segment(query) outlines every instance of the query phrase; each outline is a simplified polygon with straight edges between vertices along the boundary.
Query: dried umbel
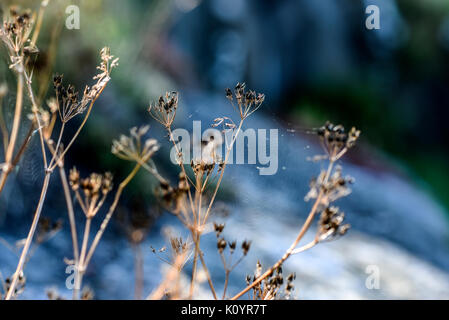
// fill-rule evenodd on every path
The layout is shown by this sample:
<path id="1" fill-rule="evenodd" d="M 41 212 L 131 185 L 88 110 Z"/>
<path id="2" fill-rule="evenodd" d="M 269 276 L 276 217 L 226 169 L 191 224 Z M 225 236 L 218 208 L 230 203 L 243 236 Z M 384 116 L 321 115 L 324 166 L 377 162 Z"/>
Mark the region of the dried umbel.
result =
<path id="1" fill-rule="evenodd" d="M 310 189 L 308 193 L 305 197 L 305 201 L 309 201 L 311 199 L 316 199 L 321 191 L 322 191 L 324 195 L 321 200 L 324 205 L 326 206 L 330 203 L 348 195 L 351 193 L 350 185 L 354 183 L 354 179 L 349 176 L 343 176 L 341 166 L 337 166 L 331 175 L 329 177 L 327 172 L 323 170 L 317 178 L 312 179 L 310 185 Z"/>
<path id="2" fill-rule="evenodd" d="M 113 143 L 111 151 L 114 155 L 124 160 L 130 161 L 134 161 L 139 163 L 148 161 L 159 148 L 159 145 L 155 139 L 148 139 L 142 144 L 142 137 L 149 131 L 149 126 L 144 126 L 139 128 L 133 127 L 130 131 L 130 136 L 121 135 L 119 140 L 113 140 Z"/>
<path id="3" fill-rule="evenodd" d="M 223 232 L 225 225 L 226 224 L 218 224 L 214 222 L 214 229 L 216 233 L 217 237 Z"/>
<path id="4" fill-rule="evenodd" d="M 152 103 L 148 109 L 148 111 L 153 118 L 167 128 L 170 128 L 175 118 L 178 105 L 178 92 L 166 92 L 165 96 L 160 96 L 157 103 Z"/>
<path id="5" fill-rule="evenodd" d="M 90 174 L 87 178 L 80 178 L 80 174 L 76 168 L 70 169 L 69 179 L 70 185 L 75 194 L 80 205 L 87 218 L 90 219 L 95 216 L 103 204 L 109 192 L 111 191 L 113 186 L 112 181 L 113 178 L 111 173 L 107 172 L 103 175 L 95 173 Z"/>
<path id="6" fill-rule="evenodd" d="M 296 279 L 296 275 L 294 273 L 287 275 L 287 281 L 284 287 L 284 279 L 281 266 L 279 266 L 265 278 L 262 282 L 255 285 L 252 289 L 252 300 L 263 300 L 284 299 L 288 299 L 294 289 L 293 281 Z M 246 278 L 246 282 L 249 287 L 257 278 L 259 278 L 262 272 L 262 267 L 261 263 L 257 260 L 256 269 L 253 276 L 248 275 Z"/>
<path id="7" fill-rule="evenodd" d="M 345 234 L 350 227 L 350 224 L 343 224 L 344 218 L 344 213 L 340 211 L 338 207 L 327 207 L 322 211 L 319 222 L 319 227 L 317 236 L 319 241 L 331 240 L 336 238 Z"/>
<path id="8" fill-rule="evenodd" d="M 189 250 L 189 246 L 187 242 L 182 239 L 184 238 L 180 237 L 170 237 L 170 246 L 174 253 L 174 256 L 178 256 L 184 254 Z"/>
<path id="9" fill-rule="evenodd" d="M 110 53 L 110 49 L 106 47 L 100 51 L 101 63 L 97 68 L 100 72 L 92 78 L 97 81 L 92 87 L 86 86 L 81 98 L 73 85 L 69 85 L 65 88 L 62 83 L 63 79 L 63 75 L 55 75 L 53 79 L 53 85 L 55 90 L 58 109 L 61 121 L 65 123 L 77 115 L 83 113 L 93 101 L 95 101 L 110 79 L 110 71 L 118 65 L 118 58 L 114 58 Z"/>
<path id="10" fill-rule="evenodd" d="M 158 259 L 170 265 L 174 265 L 175 261 L 181 258 L 181 262 L 179 266 L 179 271 L 181 270 L 190 257 L 192 243 L 184 239 L 183 237 L 175 235 L 175 231 L 169 227 L 163 230 L 164 235 L 169 243 L 168 250 L 166 246 L 159 249 L 156 249 L 151 246 L 150 248 L 153 253 L 158 257 Z"/>
<path id="11" fill-rule="evenodd" d="M 62 83 L 63 75 L 55 75 L 53 79 L 53 84 L 56 95 L 56 100 L 61 121 L 65 123 L 77 115 L 83 113 L 87 108 L 91 100 L 87 86 L 84 92 L 83 97 L 79 100 L 79 93 L 75 91 L 75 87 L 69 84 L 66 89 Z"/>
<path id="12" fill-rule="evenodd" d="M 22 293 L 25 289 L 26 282 L 27 280 L 22 270 L 19 274 L 18 277 L 17 284 L 14 289 L 14 296 L 16 296 L 16 297 Z M 6 278 L 3 284 L 4 294 L 6 294 L 10 289 L 12 281 L 12 277 L 7 277 L 9 278 Z M 4 299 L 3 298 L 2 294 L 0 292 L 0 300 Z"/>
<path id="13" fill-rule="evenodd" d="M 245 92 L 245 83 L 238 83 L 236 86 L 233 94 L 232 90 L 228 88 L 225 90 L 227 99 L 230 101 L 234 108 L 238 110 L 239 113 L 242 120 L 246 119 L 250 115 L 260 108 L 265 99 L 265 95 L 261 93 L 257 93 L 251 90 Z M 237 108 L 234 103 L 234 98 L 237 104 Z"/>
<path id="14" fill-rule="evenodd" d="M 30 10 L 21 11 L 16 7 L 11 7 L 9 17 L 5 20 L 0 28 L 0 37 L 8 48 L 12 63 L 9 68 L 13 68 L 18 65 L 25 56 L 39 52 L 35 45 L 28 42 L 31 33 L 33 29 L 34 20 Z"/>
<path id="15" fill-rule="evenodd" d="M 320 137 L 323 147 L 329 157 L 334 161 L 340 159 L 347 150 L 355 145 L 356 142 L 360 135 L 360 131 L 353 126 L 349 132 L 345 132 L 345 128 L 341 125 L 335 125 L 327 121 L 326 124 L 320 128 L 319 128 L 317 132 Z"/>

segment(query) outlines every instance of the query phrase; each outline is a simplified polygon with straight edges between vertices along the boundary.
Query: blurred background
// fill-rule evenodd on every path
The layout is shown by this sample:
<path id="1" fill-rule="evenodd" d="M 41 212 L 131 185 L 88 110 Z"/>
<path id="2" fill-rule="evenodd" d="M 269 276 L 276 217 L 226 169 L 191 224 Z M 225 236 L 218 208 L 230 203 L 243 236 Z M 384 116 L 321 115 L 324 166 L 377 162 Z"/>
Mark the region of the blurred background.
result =
<path id="1" fill-rule="evenodd" d="M 295 297 L 303 299 L 372 299 L 449 298 L 449 175 L 448 164 L 449 64 L 449 2 L 444 0 L 374 0 L 370 1 L 336 0 L 179 0 L 141 1 L 97 0 L 93 1 L 50 1 L 45 13 L 43 28 L 38 44 L 40 52 L 35 65 L 34 78 L 45 84 L 54 71 L 65 75 L 64 79 L 79 88 L 92 83 L 99 50 L 106 44 L 120 61 L 106 90 L 96 104 L 86 127 L 69 153 L 66 168 L 76 165 L 82 173 L 112 171 L 118 181 L 126 175 L 131 165 L 115 158 L 110 152 L 111 141 L 134 125 L 151 124 L 150 135 L 159 139 L 162 147 L 155 160 L 164 175 L 175 178 L 178 170 L 167 160 L 170 148 L 162 128 L 149 117 L 146 107 L 166 91 L 179 90 L 180 105 L 175 126 L 190 129 L 194 120 L 202 120 L 203 131 L 217 116 L 233 114 L 223 90 L 240 82 L 267 96 L 264 105 L 246 124 L 247 128 L 279 129 L 279 170 L 274 176 L 260 176 L 255 165 L 231 166 L 226 175 L 219 203 L 226 207 L 227 217 L 217 213 L 214 219 L 226 221 L 228 238 L 251 239 L 254 246 L 249 256 L 232 275 L 230 292 L 235 293 L 245 285 L 245 275 L 253 272 L 257 260 L 267 267 L 277 260 L 294 238 L 311 205 L 303 201 L 310 180 L 324 165 L 307 161 L 308 157 L 322 153 L 316 136 L 307 132 L 328 120 L 362 130 L 361 141 L 342 162 L 345 171 L 355 178 L 353 193 L 338 204 L 353 227 L 347 236 L 293 258 L 284 267 L 289 272 L 297 272 Z M 134 246 L 127 241 L 127 224 L 137 214 L 144 222 L 146 237 L 141 245 L 145 263 L 144 290 L 149 293 L 158 283 L 164 265 L 151 253 L 150 246 L 162 248 L 167 225 L 186 235 L 174 218 L 159 208 L 153 193 L 156 182 L 142 171 L 125 192 L 114 222 L 107 231 L 85 279 L 98 298 L 133 299 Z M 0 197 L 0 270 L 4 276 L 12 273 L 17 262 L 14 242 L 26 235 L 43 178 L 37 138 L 33 137 L 31 145 Z M 36 250 L 26 269 L 28 284 L 22 298 L 46 298 L 45 290 L 55 286 L 63 296 L 71 296 L 64 286 L 65 276 L 63 258 L 70 257 L 71 244 L 64 200 L 58 178 L 54 178 L 43 211 L 44 216 L 64 220 L 63 230 Z M 2 104 L 6 116 L 13 114 L 14 76 L 8 69 L 6 52 L 1 48 L 0 82 L 7 82 L 10 92 Z M 215 235 L 205 235 L 204 250 L 218 289 L 224 278 L 215 247 Z M 380 8 L 380 30 L 367 30 L 365 8 L 373 3 Z M 70 30 L 65 26 L 69 4 L 80 8 L 80 28 Z M 370 266 L 379 267 L 380 289 L 369 289 L 366 284 Z M 8 1 L 2 1 L 1 9 L 7 12 L 9 4 L 17 4 L 24 8 L 39 9 L 39 1 Z M 48 98 L 53 95 L 52 86 L 35 85 Z M 209 298 L 206 283 L 199 296 Z"/>

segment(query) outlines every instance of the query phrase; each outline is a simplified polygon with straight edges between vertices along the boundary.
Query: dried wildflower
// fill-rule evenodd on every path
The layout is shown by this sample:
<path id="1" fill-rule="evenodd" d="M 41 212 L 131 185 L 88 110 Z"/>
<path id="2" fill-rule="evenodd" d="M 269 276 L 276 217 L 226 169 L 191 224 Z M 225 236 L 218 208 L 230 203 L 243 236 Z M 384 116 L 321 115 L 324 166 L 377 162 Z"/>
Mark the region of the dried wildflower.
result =
<path id="1" fill-rule="evenodd" d="M 56 95 L 56 100 L 59 113 L 61 121 L 65 123 L 77 115 L 83 113 L 87 108 L 91 100 L 86 91 L 84 93 L 83 98 L 79 101 L 79 93 L 75 91 L 75 87 L 72 85 L 68 85 L 66 89 L 62 84 L 63 75 L 54 75 L 53 82 Z"/>
<path id="2" fill-rule="evenodd" d="M 225 249 L 227 245 L 227 243 L 225 239 L 223 238 L 219 238 L 217 241 L 217 248 L 221 255 Z"/>
<path id="3" fill-rule="evenodd" d="M 122 159 L 130 161 L 135 161 L 139 163 L 145 162 L 149 160 L 154 153 L 159 149 L 159 145 L 155 139 L 147 139 L 142 147 L 142 137 L 146 134 L 149 129 L 149 126 L 144 126 L 139 128 L 133 127 L 130 131 L 130 136 L 121 135 L 119 140 L 113 140 L 111 152 L 116 156 Z"/>
<path id="4" fill-rule="evenodd" d="M 305 201 L 309 201 L 311 199 L 316 199 L 318 195 L 321 189 L 325 195 L 322 200 L 326 207 L 330 203 L 338 199 L 346 196 L 350 194 L 351 192 L 349 185 L 353 183 L 354 179 L 349 176 L 343 177 L 342 172 L 341 166 L 337 166 L 331 175 L 326 180 L 327 172 L 323 170 L 318 177 L 311 180 L 310 185 L 310 190 L 305 197 Z"/>
<path id="5" fill-rule="evenodd" d="M 257 110 L 258 110 L 264 101 L 265 95 L 251 90 L 249 91 L 245 91 L 245 87 L 246 87 L 245 83 L 238 83 L 234 89 L 234 93 L 235 99 L 237 103 L 237 109 L 235 106 L 233 101 L 234 101 L 231 89 L 227 88 L 225 91 L 226 93 L 226 97 L 238 111 L 242 120 L 246 119 L 250 115 Z"/>
<path id="6" fill-rule="evenodd" d="M 228 117 L 218 117 L 220 118 L 216 118 L 213 120 L 213 124 L 211 126 L 215 128 L 215 127 L 222 126 L 222 132 L 225 133 L 230 130 L 232 130 L 236 128 L 236 125 L 232 119 Z"/>
<path id="7" fill-rule="evenodd" d="M 214 222 L 214 229 L 216 233 L 217 237 L 223 232 L 225 225 L 226 224 L 218 224 Z"/>
<path id="8" fill-rule="evenodd" d="M 233 254 L 236 248 L 236 241 L 231 241 L 233 242 L 228 242 L 229 247 L 230 249 L 230 253 Z"/>
<path id="9" fill-rule="evenodd" d="M 34 52 L 38 52 L 37 48 L 29 46 L 25 49 L 25 45 L 27 42 L 32 31 L 34 22 L 32 18 L 30 10 L 21 11 L 16 7 L 10 7 L 9 17 L 5 20 L 0 28 L 0 37 L 3 41 L 8 49 L 13 63 L 10 67 L 16 66 L 21 61 L 16 58 L 20 57 L 21 60 L 23 54 L 30 54 Z"/>
<path id="10" fill-rule="evenodd" d="M 72 190 L 77 191 L 79 188 L 80 178 L 80 174 L 76 167 L 74 167 L 70 170 L 69 175 L 69 182 L 72 189 Z"/>
<path id="11" fill-rule="evenodd" d="M 152 103 L 148 109 L 149 114 L 157 121 L 167 128 L 170 128 L 175 118 L 178 105 L 178 92 L 166 92 L 165 96 L 160 96 L 157 103 Z"/>
<path id="12" fill-rule="evenodd" d="M 79 94 L 73 85 L 68 85 L 67 88 L 62 85 L 63 77 L 64 76 L 56 74 L 53 79 L 53 84 L 56 94 L 57 104 L 61 121 L 65 123 L 77 115 L 83 113 L 98 97 L 110 79 L 110 73 L 118 64 L 118 58 L 115 59 L 110 53 L 110 49 L 106 47 L 100 51 L 101 61 L 100 66 L 96 66 L 101 72 L 92 78 L 97 81 L 92 87 L 86 86 L 83 92 L 82 98 L 79 98 Z"/>
<path id="13" fill-rule="evenodd" d="M 102 181 L 101 190 L 103 195 L 105 195 L 111 191 L 113 186 L 112 179 L 113 181 L 113 176 L 110 172 L 106 172 L 103 177 Z"/>
<path id="14" fill-rule="evenodd" d="M 347 133 L 342 125 L 335 125 L 327 121 L 326 124 L 317 130 L 318 135 L 319 135 L 322 142 L 323 147 L 329 157 L 334 161 L 340 159 L 347 150 L 355 145 L 355 141 L 356 142 L 360 135 L 360 131 L 354 127 Z"/>
<path id="15" fill-rule="evenodd" d="M 81 178 L 78 171 L 75 167 L 70 170 L 69 177 L 70 186 L 75 193 L 82 209 L 88 219 L 93 218 L 97 213 L 103 204 L 108 194 L 112 189 L 112 175 L 109 171 L 104 174 L 91 173 L 87 178 Z M 81 189 L 82 193 L 79 192 Z"/>
<path id="16" fill-rule="evenodd" d="M 186 242 L 180 237 L 172 237 L 168 240 L 170 240 L 170 244 L 173 251 L 176 255 L 177 256 L 178 256 L 185 253 L 189 248 L 187 242 Z"/>
<path id="17" fill-rule="evenodd" d="M 26 280 L 27 280 L 23 272 L 24 271 L 20 271 L 18 278 L 16 287 L 15 287 L 13 296 L 17 297 L 19 295 L 25 290 Z M 5 279 L 4 284 L 4 291 L 7 292 L 10 290 L 12 280 L 11 277 L 9 277 Z"/>
<path id="18" fill-rule="evenodd" d="M 279 267 L 274 270 L 261 282 L 255 285 L 252 289 L 253 295 L 253 299 L 268 300 L 276 299 L 282 289 L 284 282 L 284 278 L 282 274 L 282 267 Z M 255 280 L 259 278 L 262 273 L 262 266 L 258 260 L 255 272 L 252 278 L 247 275 L 246 281 L 249 286 L 256 281 Z M 294 275 L 288 275 L 287 280 L 286 288 L 289 287 L 291 291 L 292 286 L 293 288 L 292 282 L 294 279 Z"/>
<path id="19" fill-rule="evenodd" d="M 245 240 L 242 244 L 242 248 L 244 256 L 245 255 L 247 255 L 247 254 L 250 249 L 251 245 L 251 241 L 247 241 Z"/>
<path id="20" fill-rule="evenodd" d="M 350 227 L 350 224 L 343 224 L 344 218 L 344 213 L 340 211 L 338 207 L 327 207 L 322 211 L 319 223 L 318 236 L 319 241 L 331 240 L 337 237 L 345 234 Z"/>

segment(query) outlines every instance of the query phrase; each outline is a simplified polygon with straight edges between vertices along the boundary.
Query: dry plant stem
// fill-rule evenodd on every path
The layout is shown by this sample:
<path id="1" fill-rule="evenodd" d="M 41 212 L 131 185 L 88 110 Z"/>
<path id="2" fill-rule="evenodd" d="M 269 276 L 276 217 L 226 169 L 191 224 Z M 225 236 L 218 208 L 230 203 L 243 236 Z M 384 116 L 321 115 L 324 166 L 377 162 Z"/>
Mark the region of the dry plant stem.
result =
<path id="1" fill-rule="evenodd" d="M 198 254 L 204 270 L 205 271 L 208 283 L 214 298 L 216 300 L 218 299 L 216 293 L 215 289 L 212 282 L 210 274 L 207 267 L 204 259 L 203 254 L 200 249 L 199 250 Z"/>
<path id="2" fill-rule="evenodd" d="M 80 259 L 76 268 L 75 284 L 74 293 L 73 295 L 75 299 L 78 299 L 78 293 L 81 288 L 82 279 L 86 269 L 85 259 L 87 248 L 92 218 L 88 217 L 86 220 L 85 224 L 85 228 L 83 238 L 82 246 L 80 255 Z"/>
<path id="3" fill-rule="evenodd" d="M 8 171 L 12 159 L 15 145 L 19 129 L 23 102 L 23 75 L 19 72 L 17 83 L 17 94 L 15 110 L 13 125 L 9 142 L 5 158 L 6 165 L 8 166 Z"/>
<path id="4" fill-rule="evenodd" d="M 14 274 L 12 278 L 11 285 L 7 294 L 4 300 L 10 300 L 14 293 L 18 278 L 23 268 L 23 266 L 26 260 L 27 254 L 31 244 L 40 216 L 44 200 L 46 196 L 47 191 L 50 179 L 51 173 L 47 171 L 45 176 L 41 193 L 39 201 L 33 220 L 32 224 L 23 249 L 20 257 L 18 265 Z"/>
<path id="5" fill-rule="evenodd" d="M 197 234 L 196 232 L 194 237 L 193 240 L 195 244 L 194 253 L 194 257 L 193 262 L 191 279 L 189 293 L 189 299 L 192 299 L 194 291 L 194 286 L 196 275 L 196 270 L 198 257 L 199 243 L 199 238 Z"/>
<path id="6" fill-rule="evenodd" d="M 73 206 L 72 198 L 71 198 L 69 186 L 66 174 L 62 163 L 59 167 L 59 171 L 61 180 L 63 186 L 64 194 L 67 206 L 72 238 L 74 255 L 75 265 L 79 262 L 79 252 L 77 234 L 76 228 L 75 217 Z"/>
<path id="7" fill-rule="evenodd" d="M 15 111 L 13 120 L 13 124 L 9 141 L 7 144 L 5 156 L 5 166 L 2 172 L 0 179 L 0 193 L 3 189 L 7 178 L 12 169 L 12 161 L 14 149 L 20 125 L 21 115 L 23 103 L 23 75 L 19 72 L 17 83 L 17 91 Z M 9 139 L 6 137 L 7 141 Z"/>
<path id="8" fill-rule="evenodd" d="M 64 194 L 67 206 L 70 226 L 71 230 L 72 242 L 73 246 L 74 258 L 74 262 L 75 266 L 79 266 L 79 251 L 77 235 L 75 217 L 73 206 L 72 198 L 71 198 L 69 186 L 64 168 L 62 161 L 60 161 L 59 170 L 60 176 L 64 191 Z M 76 285 L 73 291 L 73 300 L 78 296 L 78 291 Z"/>
<path id="9" fill-rule="evenodd" d="M 1 95 L 0 98 L 0 129 L 2 134 L 4 154 L 6 155 L 8 144 L 9 138 L 9 134 L 6 125 L 5 120 L 3 114 L 3 103 Z"/>
<path id="10" fill-rule="evenodd" d="M 18 82 L 21 82 L 22 75 L 25 79 L 26 87 L 32 103 L 33 107 L 32 107 L 35 118 L 38 124 L 38 129 L 40 137 L 43 159 L 45 171 L 45 176 L 41 192 L 41 194 L 35 213 L 32 224 L 23 249 L 20 257 L 18 265 L 12 279 L 10 288 L 5 298 L 6 300 L 10 300 L 14 293 L 17 282 L 19 276 L 22 271 L 29 249 L 39 220 L 42 208 L 46 195 L 48 188 L 51 172 L 52 171 L 48 170 L 44 140 L 42 129 L 37 111 L 38 110 L 35 101 L 34 96 L 31 85 L 31 80 L 25 70 L 25 67 L 22 63 L 20 70 L 18 78 Z"/>
<path id="11" fill-rule="evenodd" d="M 248 286 L 243 290 L 232 298 L 231 300 L 235 300 L 239 298 L 243 295 L 261 282 L 270 275 L 280 266 L 293 254 L 299 252 L 295 250 L 298 244 L 303 237 L 310 226 L 317 212 L 319 206 L 324 195 L 323 189 L 321 189 L 313 206 L 308 216 L 297 237 L 290 247 L 280 259 L 269 269 L 265 273 L 255 280 L 252 284 Z M 326 175 L 324 180 L 324 184 L 326 183 L 331 173 L 334 162 L 333 158 L 331 157 Z M 316 239 L 304 247 L 299 248 L 301 252 L 312 247 L 316 244 Z"/>
<path id="12" fill-rule="evenodd" d="M 226 269 L 225 272 L 225 280 L 223 292 L 222 300 L 224 300 L 226 296 L 227 287 L 228 287 L 229 278 L 230 270 Z"/>
<path id="13" fill-rule="evenodd" d="M 27 90 L 32 104 L 32 108 L 34 116 L 37 122 L 41 148 L 43 158 L 43 162 L 45 170 L 47 171 L 48 167 L 48 166 L 45 147 L 43 131 L 42 130 L 43 126 L 41 125 L 40 118 L 38 114 L 38 109 L 31 84 L 31 79 L 28 75 L 24 68 L 23 74 L 25 79 L 25 81 Z"/>
<path id="14" fill-rule="evenodd" d="M 195 195 L 195 202 L 198 202 L 198 213 L 196 217 L 194 214 L 194 223 L 192 235 L 192 239 L 195 243 L 194 256 L 192 271 L 191 281 L 190 286 L 189 299 L 191 299 L 193 295 L 197 264 L 198 259 L 198 255 L 200 248 L 200 227 L 199 222 L 201 219 L 201 214 L 202 196 L 201 192 L 197 191 Z"/>

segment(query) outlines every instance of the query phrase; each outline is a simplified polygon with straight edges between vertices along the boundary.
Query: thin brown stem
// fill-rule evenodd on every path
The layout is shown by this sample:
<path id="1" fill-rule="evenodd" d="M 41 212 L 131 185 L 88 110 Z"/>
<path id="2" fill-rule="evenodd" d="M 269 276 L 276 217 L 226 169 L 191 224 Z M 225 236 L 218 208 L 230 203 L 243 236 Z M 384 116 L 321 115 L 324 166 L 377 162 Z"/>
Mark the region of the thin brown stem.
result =
<path id="1" fill-rule="evenodd" d="M 33 221 L 24 245 L 19 261 L 18 265 L 11 281 L 11 285 L 5 298 L 5 300 L 9 300 L 13 297 L 19 276 L 21 273 L 34 235 L 40 216 L 48 188 L 49 183 L 51 174 L 51 172 L 46 172 L 40 197 L 37 208 L 34 215 Z"/>
<path id="2" fill-rule="evenodd" d="M 17 83 L 17 93 L 15 110 L 12 129 L 10 138 L 7 150 L 5 157 L 5 162 L 7 167 L 6 170 L 10 170 L 10 166 L 13 155 L 15 145 L 19 129 L 23 102 L 23 75 L 19 72 Z"/>
<path id="3" fill-rule="evenodd" d="M 226 296 L 226 293 L 228 285 L 230 270 L 226 269 L 225 272 L 225 280 L 224 287 L 223 291 L 222 300 L 224 300 Z"/>
<path id="4" fill-rule="evenodd" d="M 63 165 L 59 165 L 59 171 L 62 185 L 63 185 L 64 194 L 68 211 L 69 220 L 70 224 L 74 255 L 75 265 L 79 262 L 79 252 L 77 235 L 75 217 L 73 206 L 72 198 L 71 196 L 66 174 Z"/>

